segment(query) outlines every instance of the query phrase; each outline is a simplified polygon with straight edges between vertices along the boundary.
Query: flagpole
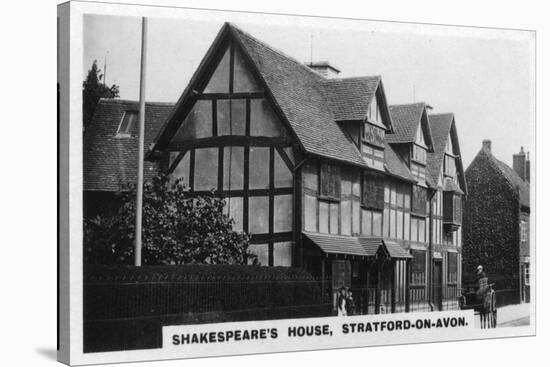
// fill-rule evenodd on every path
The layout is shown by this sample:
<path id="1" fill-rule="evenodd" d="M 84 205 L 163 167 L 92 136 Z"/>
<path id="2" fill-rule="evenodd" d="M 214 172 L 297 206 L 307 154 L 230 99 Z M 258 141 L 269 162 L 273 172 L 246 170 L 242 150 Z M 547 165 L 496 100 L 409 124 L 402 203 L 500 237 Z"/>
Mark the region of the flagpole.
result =
<path id="1" fill-rule="evenodd" d="M 143 196 L 144 147 L 145 105 L 145 77 L 146 73 L 147 31 L 147 18 L 142 16 L 141 58 L 140 77 L 139 112 L 139 132 L 138 161 L 137 189 L 136 204 L 135 240 L 135 257 L 134 262 L 135 266 L 141 266 L 142 255 L 142 218 Z"/>

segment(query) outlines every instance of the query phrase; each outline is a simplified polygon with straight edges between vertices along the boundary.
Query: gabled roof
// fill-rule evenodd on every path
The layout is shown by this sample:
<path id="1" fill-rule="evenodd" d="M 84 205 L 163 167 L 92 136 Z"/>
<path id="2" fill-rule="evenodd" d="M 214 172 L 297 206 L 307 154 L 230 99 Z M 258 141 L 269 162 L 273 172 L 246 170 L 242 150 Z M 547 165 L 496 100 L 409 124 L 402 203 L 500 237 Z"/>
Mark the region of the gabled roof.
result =
<path id="1" fill-rule="evenodd" d="M 137 181 L 137 165 L 138 149 L 137 124 L 133 125 L 132 136 L 127 138 L 116 138 L 117 131 L 125 111 L 138 111 L 139 107 L 138 102 L 114 99 L 100 99 L 89 127 L 84 136 L 83 145 L 83 190 L 88 191 L 119 191 L 121 183 L 133 183 Z M 145 146 L 148 146 L 159 131 L 174 105 L 167 103 L 146 103 L 145 110 Z M 153 171 L 153 164 L 145 161 L 144 174 L 145 179 L 150 178 Z"/>
<path id="2" fill-rule="evenodd" d="M 525 207 L 530 207 L 530 187 L 529 182 L 525 181 L 518 175 L 516 171 L 505 163 L 495 158 L 492 154 L 488 154 L 492 160 L 496 165 L 506 179 L 513 187 L 518 189 L 519 193 L 520 204 Z"/>
<path id="3" fill-rule="evenodd" d="M 390 105 L 389 109 L 392 119 L 394 127 L 394 134 L 386 134 L 386 138 L 389 143 L 412 143 L 416 141 L 416 136 L 419 125 L 422 121 L 425 140 L 429 149 L 431 149 L 433 144 L 430 126 L 426 119 L 423 120 L 423 116 L 426 117 L 426 103 L 412 103 L 414 104 Z"/>
<path id="4" fill-rule="evenodd" d="M 331 110 L 335 121 L 364 120 L 367 115 L 368 109 L 377 89 L 381 82 L 381 76 L 368 76 L 364 77 L 340 78 L 334 78 L 328 79 L 324 82 L 328 97 Z"/>
<path id="5" fill-rule="evenodd" d="M 326 79 L 298 61 L 284 54 L 232 25 L 228 25 L 232 33 L 249 57 L 257 71 L 267 86 L 267 91 L 272 95 L 274 102 L 280 109 L 306 152 L 341 161 L 363 166 L 365 165 L 359 151 L 348 139 L 340 128 L 335 122 L 324 85 Z"/>
<path id="6" fill-rule="evenodd" d="M 470 165 L 467 170 L 474 166 L 479 159 L 484 159 L 494 166 L 497 172 L 501 174 L 501 175 L 509 185 L 512 190 L 518 189 L 520 206 L 530 208 L 530 183 L 522 179 L 513 168 L 498 159 L 489 151 L 483 148 L 478 153 Z"/>
<path id="7" fill-rule="evenodd" d="M 362 120 L 366 117 L 368 106 L 378 88 L 385 104 L 380 77 L 350 78 L 331 80 L 323 77 L 302 63 L 284 54 L 229 23 L 225 23 L 175 107 L 174 112 L 169 118 L 155 141 L 154 150 L 163 150 L 182 120 L 180 115 L 184 110 L 185 105 L 193 96 L 193 90 L 202 78 L 206 77 L 208 65 L 212 63 L 217 49 L 227 44 L 227 39 L 232 39 L 264 89 L 267 97 L 273 102 L 276 111 L 281 117 L 305 152 L 323 157 L 364 167 L 367 167 L 358 149 L 347 137 L 335 120 L 344 119 L 357 119 Z M 391 116 L 387 112 L 388 129 L 391 129 Z M 345 93 L 354 97 L 352 102 L 344 98 Z"/>
<path id="8" fill-rule="evenodd" d="M 453 154 L 457 157 L 456 162 L 459 183 L 463 192 L 467 194 L 467 190 L 457 133 L 454 118 L 454 114 L 450 113 L 443 114 L 432 114 L 428 115 L 428 119 L 432 134 L 433 148 L 433 152 L 428 152 L 427 157 L 427 177 L 429 174 L 431 181 L 431 186 L 436 187 L 444 159 L 446 144 L 450 133 L 454 150 Z"/>
<path id="9" fill-rule="evenodd" d="M 412 182 L 416 182 L 416 179 L 412 175 L 407 165 L 388 143 L 385 143 L 384 165 L 388 173 L 392 175 Z"/>

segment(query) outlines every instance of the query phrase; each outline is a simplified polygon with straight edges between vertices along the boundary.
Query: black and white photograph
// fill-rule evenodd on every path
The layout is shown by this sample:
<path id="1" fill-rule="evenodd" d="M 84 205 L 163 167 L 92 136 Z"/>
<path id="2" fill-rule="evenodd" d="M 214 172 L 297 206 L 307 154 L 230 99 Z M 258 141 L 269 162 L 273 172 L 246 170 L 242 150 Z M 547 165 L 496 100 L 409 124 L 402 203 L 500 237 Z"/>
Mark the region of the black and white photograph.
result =
<path id="1" fill-rule="evenodd" d="M 58 102 L 61 145 L 58 167 L 67 168 L 59 190 L 72 200 L 62 202 L 60 210 L 60 295 L 60 361 L 81 364 L 335 348 L 535 335 L 535 162 L 534 65 L 535 35 L 533 31 L 175 8 L 71 2 L 58 7 L 58 47 L 71 67 L 70 74 L 58 71 Z"/>

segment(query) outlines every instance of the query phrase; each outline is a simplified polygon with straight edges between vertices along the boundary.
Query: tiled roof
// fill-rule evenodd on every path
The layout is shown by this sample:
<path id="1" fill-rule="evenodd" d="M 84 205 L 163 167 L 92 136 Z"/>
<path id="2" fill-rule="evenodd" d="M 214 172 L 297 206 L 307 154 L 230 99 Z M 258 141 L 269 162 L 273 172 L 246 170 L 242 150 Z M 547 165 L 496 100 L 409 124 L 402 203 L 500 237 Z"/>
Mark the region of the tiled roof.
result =
<path id="1" fill-rule="evenodd" d="M 428 152 L 427 157 L 427 175 L 429 175 L 434 185 L 437 184 L 440 172 L 442 167 L 445 150 L 448 137 L 454 117 L 453 113 L 447 113 L 445 114 L 437 114 L 429 115 L 429 122 L 431 130 L 433 143 L 433 152 Z"/>
<path id="2" fill-rule="evenodd" d="M 121 183 L 134 183 L 137 179 L 137 162 L 138 150 L 137 123 L 133 126 L 132 136 L 128 138 L 119 138 L 115 137 L 124 112 L 129 110 L 138 111 L 138 102 L 114 99 L 101 99 L 96 107 L 92 121 L 84 136 L 83 147 L 83 182 L 84 190 L 101 191 L 118 191 Z M 173 104 L 159 103 L 147 103 L 145 111 L 145 150 L 149 146 L 173 108 Z M 152 163 L 145 161 L 144 174 L 145 179 L 150 178 L 154 168 Z"/>
<path id="3" fill-rule="evenodd" d="M 342 78 L 338 79 L 334 78 L 324 81 L 329 101 L 330 108 L 332 111 L 334 120 L 338 121 L 351 120 L 363 120 L 367 115 L 368 109 L 372 99 L 381 80 L 381 76 L 364 77 Z"/>
<path id="4" fill-rule="evenodd" d="M 412 258 L 412 255 L 402 247 L 399 243 L 392 241 L 384 240 L 384 244 L 391 258 Z"/>
<path id="5" fill-rule="evenodd" d="M 373 256 L 374 254 L 367 251 L 360 243 L 357 237 L 334 235 L 304 232 L 303 235 L 310 239 L 315 244 L 325 253 L 330 254 L 343 254 L 361 256 Z"/>
<path id="6" fill-rule="evenodd" d="M 425 103 L 413 103 L 415 104 L 393 105 L 389 106 L 390 112 L 394 126 L 394 134 L 386 134 L 386 140 L 390 143 L 410 143 L 415 142 L 418 128 L 423 113 L 425 109 Z"/>
<path id="7" fill-rule="evenodd" d="M 252 60 L 259 73 L 264 80 L 275 102 L 287 119 L 296 135 L 306 152 L 325 157 L 358 165 L 364 166 L 360 151 L 349 140 L 334 120 L 325 88 L 325 79 L 309 68 L 298 61 L 276 50 L 230 24 L 231 30 Z"/>
<path id="8" fill-rule="evenodd" d="M 387 172 L 394 176 L 410 181 L 416 181 L 406 164 L 388 143 L 385 143 L 384 160 L 384 164 Z"/>

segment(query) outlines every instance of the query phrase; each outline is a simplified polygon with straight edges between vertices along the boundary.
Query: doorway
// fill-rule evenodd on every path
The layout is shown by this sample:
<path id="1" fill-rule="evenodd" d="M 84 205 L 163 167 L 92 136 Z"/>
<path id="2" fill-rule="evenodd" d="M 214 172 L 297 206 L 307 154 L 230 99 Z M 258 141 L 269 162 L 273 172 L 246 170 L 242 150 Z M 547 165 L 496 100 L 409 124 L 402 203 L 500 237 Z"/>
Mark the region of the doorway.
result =
<path id="1" fill-rule="evenodd" d="M 435 260 L 433 263 L 433 277 L 432 286 L 433 294 L 434 310 L 438 311 L 442 311 L 442 261 Z"/>

